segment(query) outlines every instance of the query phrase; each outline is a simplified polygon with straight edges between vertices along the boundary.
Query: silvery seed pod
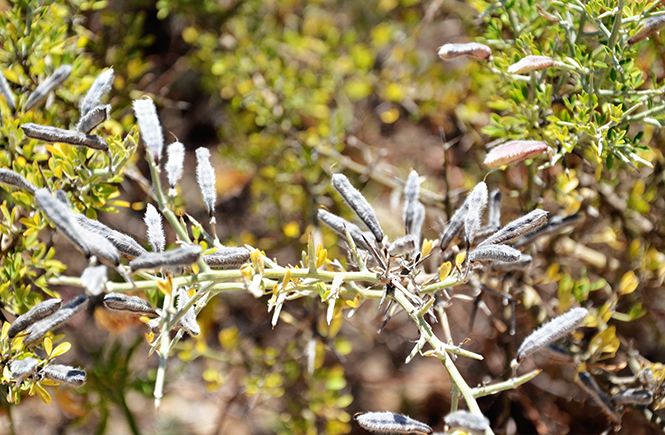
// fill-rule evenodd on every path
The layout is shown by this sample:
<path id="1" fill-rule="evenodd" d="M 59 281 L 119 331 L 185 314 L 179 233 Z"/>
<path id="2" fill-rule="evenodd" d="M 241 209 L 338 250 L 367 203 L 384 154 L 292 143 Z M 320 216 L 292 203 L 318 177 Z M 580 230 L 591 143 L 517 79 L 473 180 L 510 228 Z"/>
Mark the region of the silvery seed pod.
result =
<path id="1" fill-rule="evenodd" d="M 60 189 L 57 189 L 54 193 L 55 198 L 68 207 L 71 208 L 71 204 L 68 197 L 67 196 L 66 192 Z"/>
<path id="2" fill-rule="evenodd" d="M 410 253 L 418 249 L 418 237 L 412 235 L 408 235 L 397 239 L 389 245 L 388 252 L 390 256 L 395 256 Z"/>
<path id="3" fill-rule="evenodd" d="M 479 244 L 479 247 L 494 244 L 500 244 L 506 242 L 535 230 L 544 225 L 547 219 L 548 212 L 540 209 L 535 209 L 529 213 L 511 222 Z"/>
<path id="4" fill-rule="evenodd" d="M 204 255 L 201 257 L 206 264 L 214 269 L 222 269 L 237 268 L 243 264 L 248 262 L 250 258 L 250 252 L 248 249 L 241 247 L 224 247 L 218 249 L 215 253 Z"/>
<path id="5" fill-rule="evenodd" d="M 0 72 L 0 93 L 5 99 L 9 107 L 12 112 L 16 110 L 16 105 L 14 95 L 3 73 Z"/>
<path id="6" fill-rule="evenodd" d="M 84 133 L 88 133 L 99 125 L 104 122 L 110 118 L 111 105 L 101 105 L 101 106 L 97 106 L 92 109 L 86 114 L 82 116 L 77 126 L 77 130 Z"/>
<path id="7" fill-rule="evenodd" d="M 488 60 L 491 56 L 491 48 L 483 44 L 472 42 L 473 43 L 468 43 L 446 44 L 439 48 L 438 54 L 441 59 L 448 60 L 460 57 L 469 57 L 478 60 Z"/>
<path id="8" fill-rule="evenodd" d="M 346 230 L 348 230 L 354 242 L 358 248 L 368 251 L 370 249 L 366 242 L 362 232 L 358 226 L 346 220 L 323 209 L 319 209 L 317 213 L 317 219 L 328 227 L 344 240 L 346 240 Z"/>
<path id="9" fill-rule="evenodd" d="M 68 303 L 53 315 L 42 320 L 34 324 L 27 329 L 28 334 L 23 341 L 24 345 L 29 347 L 34 344 L 38 344 L 48 332 L 60 326 L 82 311 L 87 307 L 88 300 L 88 296 L 79 296 Z"/>
<path id="10" fill-rule="evenodd" d="M 41 188 L 36 190 L 34 196 L 38 206 L 60 231 L 63 232 L 88 258 L 91 253 L 88 245 L 79 232 L 72 210 L 67 206 L 51 195 L 50 190 Z"/>
<path id="11" fill-rule="evenodd" d="M 38 187 L 35 186 L 22 176 L 19 174 L 9 169 L 4 168 L 0 168 L 0 183 L 6 184 L 11 186 L 17 188 L 24 190 L 34 195 L 34 194 Z"/>
<path id="12" fill-rule="evenodd" d="M 183 172 L 185 153 L 185 148 L 183 144 L 179 142 L 174 142 L 169 145 L 167 149 L 168 160 L 165 166 L 168 178 L 170 188 L 169 193 L 170 196 L 176 196 L 175 187 L 181 179 Z"/>
<path id="13" fill-rule="evenodd" d="M 359 191 L 353 187 L 347 177 L 342 174 L 332 174 L 332 183 L 335 188 L 340 194 L 348 205 L 365 224 L 373 234 L 376 242 L 380 244 L 384 238 L 384 234 L 378 222 L 378 220 L 373 209 L 369 203 Z"/>
<path id="14" fill-rule="evenodd" d="M 521 252 L 507 245 L 483 245 L 485 246 L 480 246 L 470 252 L 468 259 L 470 262 L 491 261 L 497 261 L 507 263 L 517 262 L 521 257 Z"/>
<path id="15" fill-rule="evenodd" d="M 628 388 L 628 389 L 623 390 L 616 394 L 611 398 L 611 402 L 615 405 L 650 405 L 653 401 L 654 396 L 653 392 L 645 389 Z"/>
<path id="16" fill-rule="evenodd" d="M 48 126 L 31 123 L 20 125 L 25 134 L 30 138 L 53 143 L 64 143 L 77 146 L 82 146 L 97 150 L 108 151 L 108 143 L 102 138 L 95 135 L 88 135 L 80 131 L 66 130 L 55 127 Z"/>
<path id="17" fill-rule="evenodd" d="M 519 364 L 528 356 L 547 345 L 571 332 L 580 325 L 588 314 L 587 309 L 579 307 L 574 308 L 563 314 L 554 318 L 531 333 L 522 343 L 517 352 L 516 360 Z"/>
<path id="18" fill-rule="evenodd" d="M 476 233 L 480 227 L 482 215 L 488 202 L 488 190 L 485 182 L 479 182 L 474 188 L 468 196 L 468 211 L 464 220 L 465 235 L 468 245 L 471 246 L 475 238 Z"/>
<path id="19" fill-rule="evenodd" d="M 440 243 L 440 250 L 445 251 L 453 240 L 460 232 L 464 225 L 465 220 L 468 210 L 468 196 L 467 198 L 460 208 L 459 207 L 453 215 L 447 227 L 442 236 Z"/>
<path id="20" fill-rule="evenodd" d="M 449 430 L 462 430 L 468 433 L 477 434 L 483 434 L 490 426 L 489 420 L 486 417 L 474 414 L 468 411 L 460 410 L 451 413 L 445 416 L 444 419 L 445 424 L 449 427 Z"/>
<path id="21" fill-rule="evenodd" d="M 499 272 L 508 272 L 521 270 L 525 270 L 532 262 L 532 257 L 529 255 L 521 254 L 520 258 L 514 262 L 505 262 L 497 261 L 492 264 L 492 269 Z"/>
<path id="22" fill-rule="evenodd" d="M 578 374 L 578 385 L 596 405 L 600 407 L 601 409 L 614 423 L 619 424 L 621 423 L 621 416 L 617 413 L 611 400 L 607 394 L 603 391 L 602 391 L 593 378 L 587 371 L 580 371 Z"/>
<path id="23" fill-rule="evenodd" d="M 62 299 L 54 299 L 56 298 L 46 300 L 36 305 L 26 313 L 20 316 L 13 322 L 8 331 L 8 337 L 12 338 L 25 329 L 39 321 L 50 316 L 59 310 L 62 305 Z"/>
<path id="24" fill-rule="evenodd" d="M 159 164 L 162 153 L 164 143 L 164 139 L 162 129 L 154 102 L 149 99 L 141 99 L 133 101 L 133 107 L 141 132 L 141 136 L 148 150 L 151 154 L 156 164 Z"/>
<path id="25" fill-rule="evenodd" d="M 518 247 L 526 245 L 532 242 L 537 238 L 541 236 L 556 232 L 566 226 L 574 224 L 579 220 L 580 216 L 577 212 L 575 214 L 564 217 L 558 216 L 554 216 L 548 220 L 546 224 L 540 228 L 525 235 L 515 242 L 514 246 Z"/>
<path id="26" fill-rule="evenodd" d="M 156 311 L 148 302 L 137 296 L 131 296 L 121 293 L 110 293 L 104 296 L 103 302 L 106 307 L 111 310 L 127 312 L 134 314 L 143 316 L 148 315 L 157 315 Z"/>
<path id="27" fill-rule="evenodd" d="M 104 289 L 104 285 L 107 280 L 107 267 L 103 265 L 97 266 L 88 266 L 83 272 L 81 276 L 81 282 L 86 290 L 93 295 L 98 295 L 102 293 Z"/>
<path id="28" fill-rule="evenodd" d="M 432 434 L 432 428 L 426 424 L 407 416 L 386 411 L 382 412 L 367 412 L 354 415 L 354 418 L 360 426 L 369 431 L 376 432 L 394 434 Z"/>
<path id="29" fill-rule="evenodd" d="M 154 252 L 164 252 L 166 242 L 162 222 L 162 216 L 152 204 L 147 204 L 147 205 L 144 217 L 144 221 L 147 227 L 147 236 L 150 244 Z"/>
<path id="30" fill-rule="evenodd" d="M 138 257 L 148 253 L 143 247 L 130 236 L 110 228 L 98 221 L 88 218 L 82 214 L 75 214 L 75 219 L 79 226 L 87 230 L 105 238 L 120 252 L 128 256 L 134 257 Z"/>
<path id="31" fill-rule="evenodd" d="M 502 195 L 499 189 L 494 189 L 489 196 L 488 219 L 488 227 L 498 230 L 501 228 L 500 220 L 501 216 L 501 205 Z"/>
<path id="32" fill-rule="evenodd" d="M 418 173 L 414 170 L 412 170 L 409 175 L 404 188 L 404 198 L 403 218 L 405 225 L 405 234 L 412 234 L 411 229 L 412 229 L 416 203 L 418 202 L 419 192 L 419 180 Z"/>
<path id="33" fill-rule="evenodd" d="M 64 82 L 70 75 L 72 71 L 72 65 L 62 65 L 48 78 L 41 83 L 29 97 L 26 103 L 25 110 L 26 111 L 30 110 L 46 99 L 49 93 L 54 90 Z"/>
<path id="34" fill-rule="evenodd" d="M 419 201 L 415 203 L 412 223 L 409 234 L 415 236 L 419 241 L 421 237 L 422 231 L 426 216 L 426 211 L 425 206 Z"/>
<path id="35" fill-rule="evenodd" d="M 173 250 L 162 252 L 149 253 L 130 261 L 129 265 L 133 273 L 134 272 L 141 269 L 156 269 L 164 267 L 179 266 L 188 266 L 197 262 L 201 255 L 203 249 L 198 245 L 187 245 Z"/>
<path id="36" fill-rule="evenodd" d="M 27 357 L 27 358 L 20 360 L 13 361 L 10 365 L 10 371 L 13 378 L 17 379 L 17 385 L 20 385 L 23 379 L 31 375 L 35 372 L 40 361 L 37 359 L 31 357 Z"/>
<path id="37" fill-rule="evenodd" d="M 548 146 L 545 142 L 530 140 L 514 140 L 493 148 L 487 155 L 483 164 L 491 168 L 496 168 L 528 159 L 533 158 L 548 151 Z"/>
<path id="38" fill-rule="evenodd" d="M 215 205 L 217 197 L 215 172 L 210 162 L 210 153 L 208 149 L 201 147 L 196 150 L 197 162 L 197 181 L 201 191 L 204 203 L 208 211 L 209 216 L 213 217 L 215 209 Z"/>
<path id="39" fill-rule="evenodd" d="M 89 114 L 90 111 L 99 106 L 102 98 L 105 94 L 109 92 L 112 86 L 114 78 L 114 72 L 113 68 L 110 68 L 97 76 L 94 82 L 88 91 L 81 104 L 80 108 L 80 112 L 83 118 L 84 117 Z"/>
<path id="40" fill-rule="evenodd" d="M 554 66 L 555 62 L 551 57 L 530 55 L 525 57 L 516 63 L 510 66 L 507 71 L 510 74 L 519 74 L 527 72 L 537 71 L 546 69 L 550 67 Z"/>
<path id="41" fill-rule="evenodd" d="M 650 17 L 644 20 L 643 24 L 639 31 L 628 40 L 628 43 L 631 45 L 643 40 L 655 33 L 661 30 L 665 25 L 665 15 L 659 15 Z"/>
<path id="42" fill-rule="evenodd" d="M 94 232 L 85 229 L 77 224 L 76 232 L 84 239 L 90 251 L 90 257 L 95 256 L 99 260 L 112 267 L 117 267 L 120 263 L 120 255 L 118 251 L 112 243 L 102 236 Z"/>
<path id="43" fill-rule="evenodd" d="M 196 321 L 196 314 L 194 311 L 193 307 L 191 307 L 180 320 L 177 326 L 183 329 L 188 333 L 193 336 L 200 334 L 200 328 Z M 177 292 L 178 297 L 177 302 L 177 307 L 178 311 L 181 311 L 191 298 L 189 296 L 186 287 L 180 287 Z"/>
<path id="44" fill-rule="evenodd" d="M 86 380 L 86 374 L 84 370 L 76 369 L 74 367 L 63 365 L 54 364 L 44 367 L 39 373 L 42 378 L 49 379 L 58 382 L 62 382 L 77 386 L 82 386 Z"/>

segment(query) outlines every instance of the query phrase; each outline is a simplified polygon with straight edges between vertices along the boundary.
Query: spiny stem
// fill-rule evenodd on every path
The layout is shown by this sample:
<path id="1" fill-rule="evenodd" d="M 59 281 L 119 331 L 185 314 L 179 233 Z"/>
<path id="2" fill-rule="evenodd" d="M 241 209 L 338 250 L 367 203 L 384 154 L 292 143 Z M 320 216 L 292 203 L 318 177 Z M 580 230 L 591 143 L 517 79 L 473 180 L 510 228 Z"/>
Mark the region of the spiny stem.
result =
<path id="1" fill-rule="evenodd" d="M 471 390 L 472 396 L 476 398 L 494 394 L 517 387 L 529 381 L 543 371 L 538 369 L 527 373 L 519 377 L 510 379 L 510 380 L 480 387 L 472 388 Z"/>

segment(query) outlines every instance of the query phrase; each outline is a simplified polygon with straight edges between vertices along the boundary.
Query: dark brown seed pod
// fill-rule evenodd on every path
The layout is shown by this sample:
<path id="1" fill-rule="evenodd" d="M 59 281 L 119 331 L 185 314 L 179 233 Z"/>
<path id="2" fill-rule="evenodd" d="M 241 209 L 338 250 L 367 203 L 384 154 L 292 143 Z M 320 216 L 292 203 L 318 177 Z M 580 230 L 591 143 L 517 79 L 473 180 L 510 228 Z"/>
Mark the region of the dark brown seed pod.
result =
<path id="1" fill-rule="evenodd" d="M 489 420 L 485 416 L 477 415 L 465 410 L 461 410 L 450 413 L 444 417 L 444 421 L 450 430 L 461 430 L 475 434 L 483 434 L 490 426 Z"/>
<path id="2" fill-rule="evenodd" d="M 30 138 L 53 143 L 64 143 L 72 145 L 81 146 L 103 151 L 108 151 L 108 145 L 106 141 L 99 136 L 93 135 L 88 135 L 79 131 L 61 129 L 56 127 L 28 123 L 21 126 L 25 134 Z"/>
<path id="3" fill-rule="evenodd" d="M 88 300 L 88 296 L 79 296 L 68 303 L 53 315 L 42 320 L 30 326 L 27 330 L 28 335 L 24 338 L 23 342 L 25 346 L 29 346 L 37 344 L 41 341 L 48 332 L 62 325 L 87 307 Z"/>
<path id="4" fill-rule="evenodd" d="M 661 30 L 665 25 L 665 15 L 659 15 L 650 17 L 644 20 L 643 24 L 639 31 L 628 40 L 628 43 L 631 45 L 643 40 L 655 33 Z"/>
<path id="5" fill-rule="evenodd" d="M 88 218 L 82 214 L 74 214 L 77 224 L 87 230 L 105 238 L 107 240 L 120 252 L 131 257 L 139 257 L 149 252 L 128 235 L 110 228 L 98 221 Z"/>
<path id="6" fill-rule="evenodd" d="M 519 364 L 528 356 L 547 345 L 571 332 L 583 322 L 588 313 L 587 309 L 579 307 L 574 308 L 563 314 L 554 318 L 531 333 L 523 342 L 519 348 L 516 356 L 516 360 Z"/>
<path id="7" fill-rule="evenodd" d="M 593 378 L 587 371 L 580 371 L 578 374 L 578 385 L 596 405 L 600 407 L 601 409 L 614 423 L 619 424 L 621 423 L 621 417 L 617 412 L 608 395 L 603 391 L 602 391 Z"/>
<path id="8" fill-rule="evenodd" d="M 248 262 L 250 258 L 250 252 L 248 249 L 241 247 L 224 247 L 218 249 L 215 253 L 204 255 L 200 258 L 213 269 L 220 269 L 237 268 L 243 264 Z"/>
<path id="9" fill-rule="evenodd" d="M 480 243 L 478 247 L 494 244 L 500 244 L 506 242 L 535 230 L 539 228 L 545 224 L 547 218 L 548 212 L 540 209 L 536 209 L 525 215 L 511 222 L 495 233 Z"/>
<path id="10" fill-rule="evenodd" d="M 0 168 L 0 183 L 6 184 L 11 186 L 17 188 L 24 190 L 32 194 L 34 194 L 38 187 L 35 186 L 22 176 L 14 171 L 4 168 Z"/>
<path id="11" fill-rule="evenodd" d="M 367 412 L 354 415 L 354 418 L 360 426 L 369 431 L 376 432 L 394 434 L 432 434 L 433 430 L 430 426 L 417 420 L 411 418 L 407 416 L 386 411 L 382 412 Z"/>
<path id="12" fill-rule="evenodd" d="M 91 253 L 89 246 L 79 232 L 72 210 L 52 195 L 48 189 L 41 189 L 35 191 L 34 196 L 38 206 L 60 231 L 64 233 L 81 251 L 88 258 Z"/>
<path id="13" fill-rule="evenodd" d="M 134 272 L 141 269 L 156 269 L 164 267 L 177 266 L 188 266 L 197 262 L 201 255 L 203 249 L 198 245 L 188 245 L 169 251 L 148 253 L 136 258 L 129 263 L 130 268 Z"/>
<path id="14" fill-rule="evenodd" d="M 86 372 L 80 369 L 76 369 L 73 367 L 64 365 L 52 364 L 42 369 L 39 373 L 42 378 L 49 379 L 58 382 L 62 382 L 77 386 L 82 386 L 86 380 Z"/>
<path id="15" fill-rule="evenodd" d="M 135 314 L 143 316 L 146 315 L 157 315 L 156 311 L 148 302 L 137 296 L 131 296 L 120 293 L 110 293 L 105 296 L 103 300 L 104 305 L 109 309 L 117 311 L 129 312 Z"/>
<path id="16" fill-rule="evenodd" d="M 30 110 L 46 99 L 49 93 L 54 90 L 64 82 L 70 75 L 72 71 L 72 65 L 62 65 L 49 77 L 41 83 L 29 97 L 26 103 L 25 109 L 26 111 Z"/>
<path id="17" fill-rule="evenodd" d="M 376 242 L 380 244 L 383 240 L 384 234 L 380 226 L 374 210 L 369 203 L 359 191 L 353 187 L 347 177 L 342 174 L 333 174 L 332 179 L 332 183 L 335 188 L 340 194 L 349 206 L 370 230 L 374 236 Z"/>
<path id="18" fill-rule="evenodd" d="M 39 321 L 50 316 L 59 310 L 62 305 L 62 299 L 48 299 L 36 305 L 26 313 L 20 316 L 13 322 L 8 331 L 8 337 L 13 338 L 20 332 Z"/>

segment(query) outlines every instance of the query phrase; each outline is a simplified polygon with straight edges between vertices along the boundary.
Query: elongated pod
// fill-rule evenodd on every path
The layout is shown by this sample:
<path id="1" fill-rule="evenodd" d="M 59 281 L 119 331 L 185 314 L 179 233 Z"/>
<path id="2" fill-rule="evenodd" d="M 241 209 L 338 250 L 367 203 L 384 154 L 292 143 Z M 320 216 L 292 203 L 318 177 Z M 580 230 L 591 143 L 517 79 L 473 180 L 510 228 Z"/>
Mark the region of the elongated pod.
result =
<path id="1" fill-rule="evenodd" d="M 0 183 L 6 184 L 11 186 L 17 188 L 27 191 L 33 195 L 38 188 L 35 186 L 22 176 L 19 174 L 9 169 L 4 168 L 0 168 Z"/>
<path id="2" fill-rule="evenodd" d="M 249 261 L 250 257 L 250 252 L 248 249 L 241 247 L 224 247 L 219 249 L 214 253 L 202 256 L 204 262 L 214 269 L 221 269 L 236 268 Z"/>
<path id="3" fill-rule="evenodd" d="M 129 266 L 133 272 L 142 269 L 156 269 L 164 267 L 177 266 L 188 266 L 198 261 L 202 252 L 200 245 L 189 245 L 168 251 L 162 252 L 149 253 L 130 261 Z"/>
<path id="4" fill-rule="evenodd" d="M 30 346 L 41 341 L 48 332 L 60 326 L 82 311 L 87 307 L 88 300 L 88 296 L 79 296 L 68 303 L 53 315 L 42 320 L 34 324 L 27 329 L 28 334 L 23 340 L 24 346 Z"/>
<path id="5" fill-rule="evenodd" d="M 335 188 L 340 194 L 349 206 L 365 224 L 373 234 L 377 243 L 381 243 L 383 239 L 384 235 L 374 211 L 370 204 L 358 190 L 353 187 L 347 177 L 342 174 L 333 174 L 332 179 L 332 183 Z"/>
<path id="6" fill-rule="evenodd" d="M 432 428 L 426 424 L 407 416 L 386 411 L 382 412 L 367 412 L 354 415 L 354 418 L 360 426 L 369 431 L 382 433 L 397 434 L 433 434 Z"/>
<path id="7" fill-rule="evenodd" d="M 103 302 L 106 307 L 111 310 L 128 312 L 133 314 L 142 315 L 157 315 L 156 310 L 145 300 L 137 296 L 132 296 L 119 293 L 109 293 L 104 297 Z"/>
<path id="8" fill-rule="evenodd" d="M 13 338 L 20 332 L 37 322 L 52 315 L 60 309 L 62 305 L 62 299 L 54 299 L 56 298 L 46 300 L 36 305 L 26 313 L 20 316 L 13 322 L 8 331 L 8 337 Z"/>
<path id="9" fill-rule="evenodd" d="M 30 110 L 46 99 L 49 93 L 62 84 L 70 75 L 72 71 L 72 65 L 62 65 L 49 77 L 41 83 L 29 97 L 26 103 L 25 109 L 26 111 Z"/>
<path id="10" fill-rule="evenodd" d="M 86 371 L 69 366 L 56 364 L 52 364 L 39 371 L 41 377 L 58 382 L 63 382 L 75 386 L 80 386 L 84 384 L 86 380 Z"/>
<path id="11" fill-rule="evenodd" d="M 522 362 L 525 358 L 543 347 L 564 336 L 571 332 L 583 322 L 588 313 L 587 309 L 579 307 L 574 308 L 563 314 L 554 318 L 531 333 L 523 342 L 519 348 L 516 357 L 518 363 Z"/>
<path id="12" fill-rule="evenodd" d="M 64 143 L 72 145 L 81 146 L 103 151 L 108 151 L 108 145 L 106 141 L 99 136 L 93 135 L 88 135 L 79 131 L 61 129 L 56 127 L 28 123 L 20 126 L 25 134 L 31 138 L 53 143 Z"/>

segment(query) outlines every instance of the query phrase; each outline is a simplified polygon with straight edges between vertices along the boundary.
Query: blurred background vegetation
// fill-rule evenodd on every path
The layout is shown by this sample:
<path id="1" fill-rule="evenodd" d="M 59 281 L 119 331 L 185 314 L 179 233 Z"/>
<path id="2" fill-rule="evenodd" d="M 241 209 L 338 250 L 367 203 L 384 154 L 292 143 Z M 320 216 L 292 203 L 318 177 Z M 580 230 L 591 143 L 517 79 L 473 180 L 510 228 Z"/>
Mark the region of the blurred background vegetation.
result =
<path id="1" fill-rule="evenodd" d="M 626 43 L 638 20 L 621 23 L 619 42 L 607 37 L 616 22 L 616 1 L 533 1 L 377 0 L 60 1 L 47 5 L 27 1 L 2 2 L 0 67 L 20 101 L 61 64 L 73 64 L 72 75 L 41 108 L 15 113 L 2 101 L 0 161 L 42 187 L 41 169 L 54 188 L 66 190 L 75 208 L 145 241 L 142 214 L 147 197 L 142 149 L 137 149 L 131 100 L 147 94 L 155 99 L 166 135 L 177 137 L 189 151 L 178 206 L 203 223 L 207 216 L 195 184 L 193 150 L 210 147 L 217 176 L 217 232 L 223 242 L 252 244 L 283 264 L 295 264 L 310 232 L 319 234 L 332 259 L 345 254 L 332 233 L 318 229 L 314 218 L 320 204 L 347 218 L 349 211 L 330 199 L 329 173 L 345 172 L 372 202 L 388 235 L 401 236 L 400 184 L 412 168 L 425 177 L 423 200 L 428 210 L 424 236 L 435 240 L 467 190 L 488 173 L 482 166 L 486 144 L 496 139 L 535 139 L 548 141 L 553 155 L 488 174 L 487 185 L 504 193 L 504 223 L 538 205 L 558 217 L 580 212 L 581 222 L 528 248 L 535 259 L 532 268 L 494 281 L 496 287 L 518 297 L 515 337 L 507 332 L 511 314 L 498 299 L 487 296 L 471 330 L 472 304 L 459 304 L 449 312 L 455 343 L 471 338 L 469 348 L 485 356 L 482 362 L 459 359 L 457 364 L 471 386 L 510 376 L 508 363 L 519 343 L 537 324 L 580 301 L 591 309 L 596 327 L 576 336 L 588 365 L 620 376 L 650 368 L 659 389 L 663 379 L 665 306 L 661 288 L 665 274 L 665 173 L 661 122 L 665 51 L 658 36 L 632 46 Z M 170 362 L 165 401 L 156 413 L 151 400 L 157 359 L 148 358 L 142 325 L 95 308 L 65 331 L 74 346 L 63 361 L 87 368 L 89 381 L 80 389 L 54 388 L 51 406 L 29 396 L 18 407 L 2 402 L 1 424 L 17 433 L 312 434 L 364 433 L 350 418 L 356 411 L 387 410 L 408 414 L 440 430 L 450 404 L 450 382 L 439 362 L 422 358 L 403 364 L 418 335 L 405 316 L 396 316 L 381 334 L 376 333 L 383 320 L 373 304 L 365 304 L 350 320 L 338 313 L 331 325 L 325 323 L 325 304 L 313 299 L 286 304 L 279 325 L 272 330 L 265 303 L 247 294 L 228 293 L 215 298 L 198 317 L 203 333 L 179 344 L 178 359 Z M 86 266 L 81 259 L 69 258 L 67 242 L 43 236 L 47 224 L 36 216 L 31 222 L 17 207 L 30 208 L 31 198 L 3 191 L 1 298 L 7 313 L 22 312 L 47 294 L 75 295 L 79 289 L 46 287 L 46 277 L 64 271 L 75 276 Z M 520 389 L 478 400 L 497 433 L 601 433 L 608 423 L 573 383 L 575 369 L 540 361 L 546 372 Z M 86 155 L 55 155 L 25 138 L 18 126 L 29 121 L 68 128 L 77 122 L 77 103 L 97 75 L 108 66 L 115 68 L 111 120 L 103 125 L 116 159 L 128 155 L 121 175 L 103 174 L 104 162 Z M 492 46 L 495 60 L 489 65 L 464 59 L 443 63 L 435 53 L 444 43 L 480 41 Z M 578 69 L 553 69 L 520 81 L 500 72 L 529 53 L 551 56 Z M 620 433 L 653 433 L 659 431 L 641 412 L 629 411 Z M 625 4 L 625 18 L 661 8 L 644 0 Z M 67 167 L 73 159 L 83 167 Z"/>

